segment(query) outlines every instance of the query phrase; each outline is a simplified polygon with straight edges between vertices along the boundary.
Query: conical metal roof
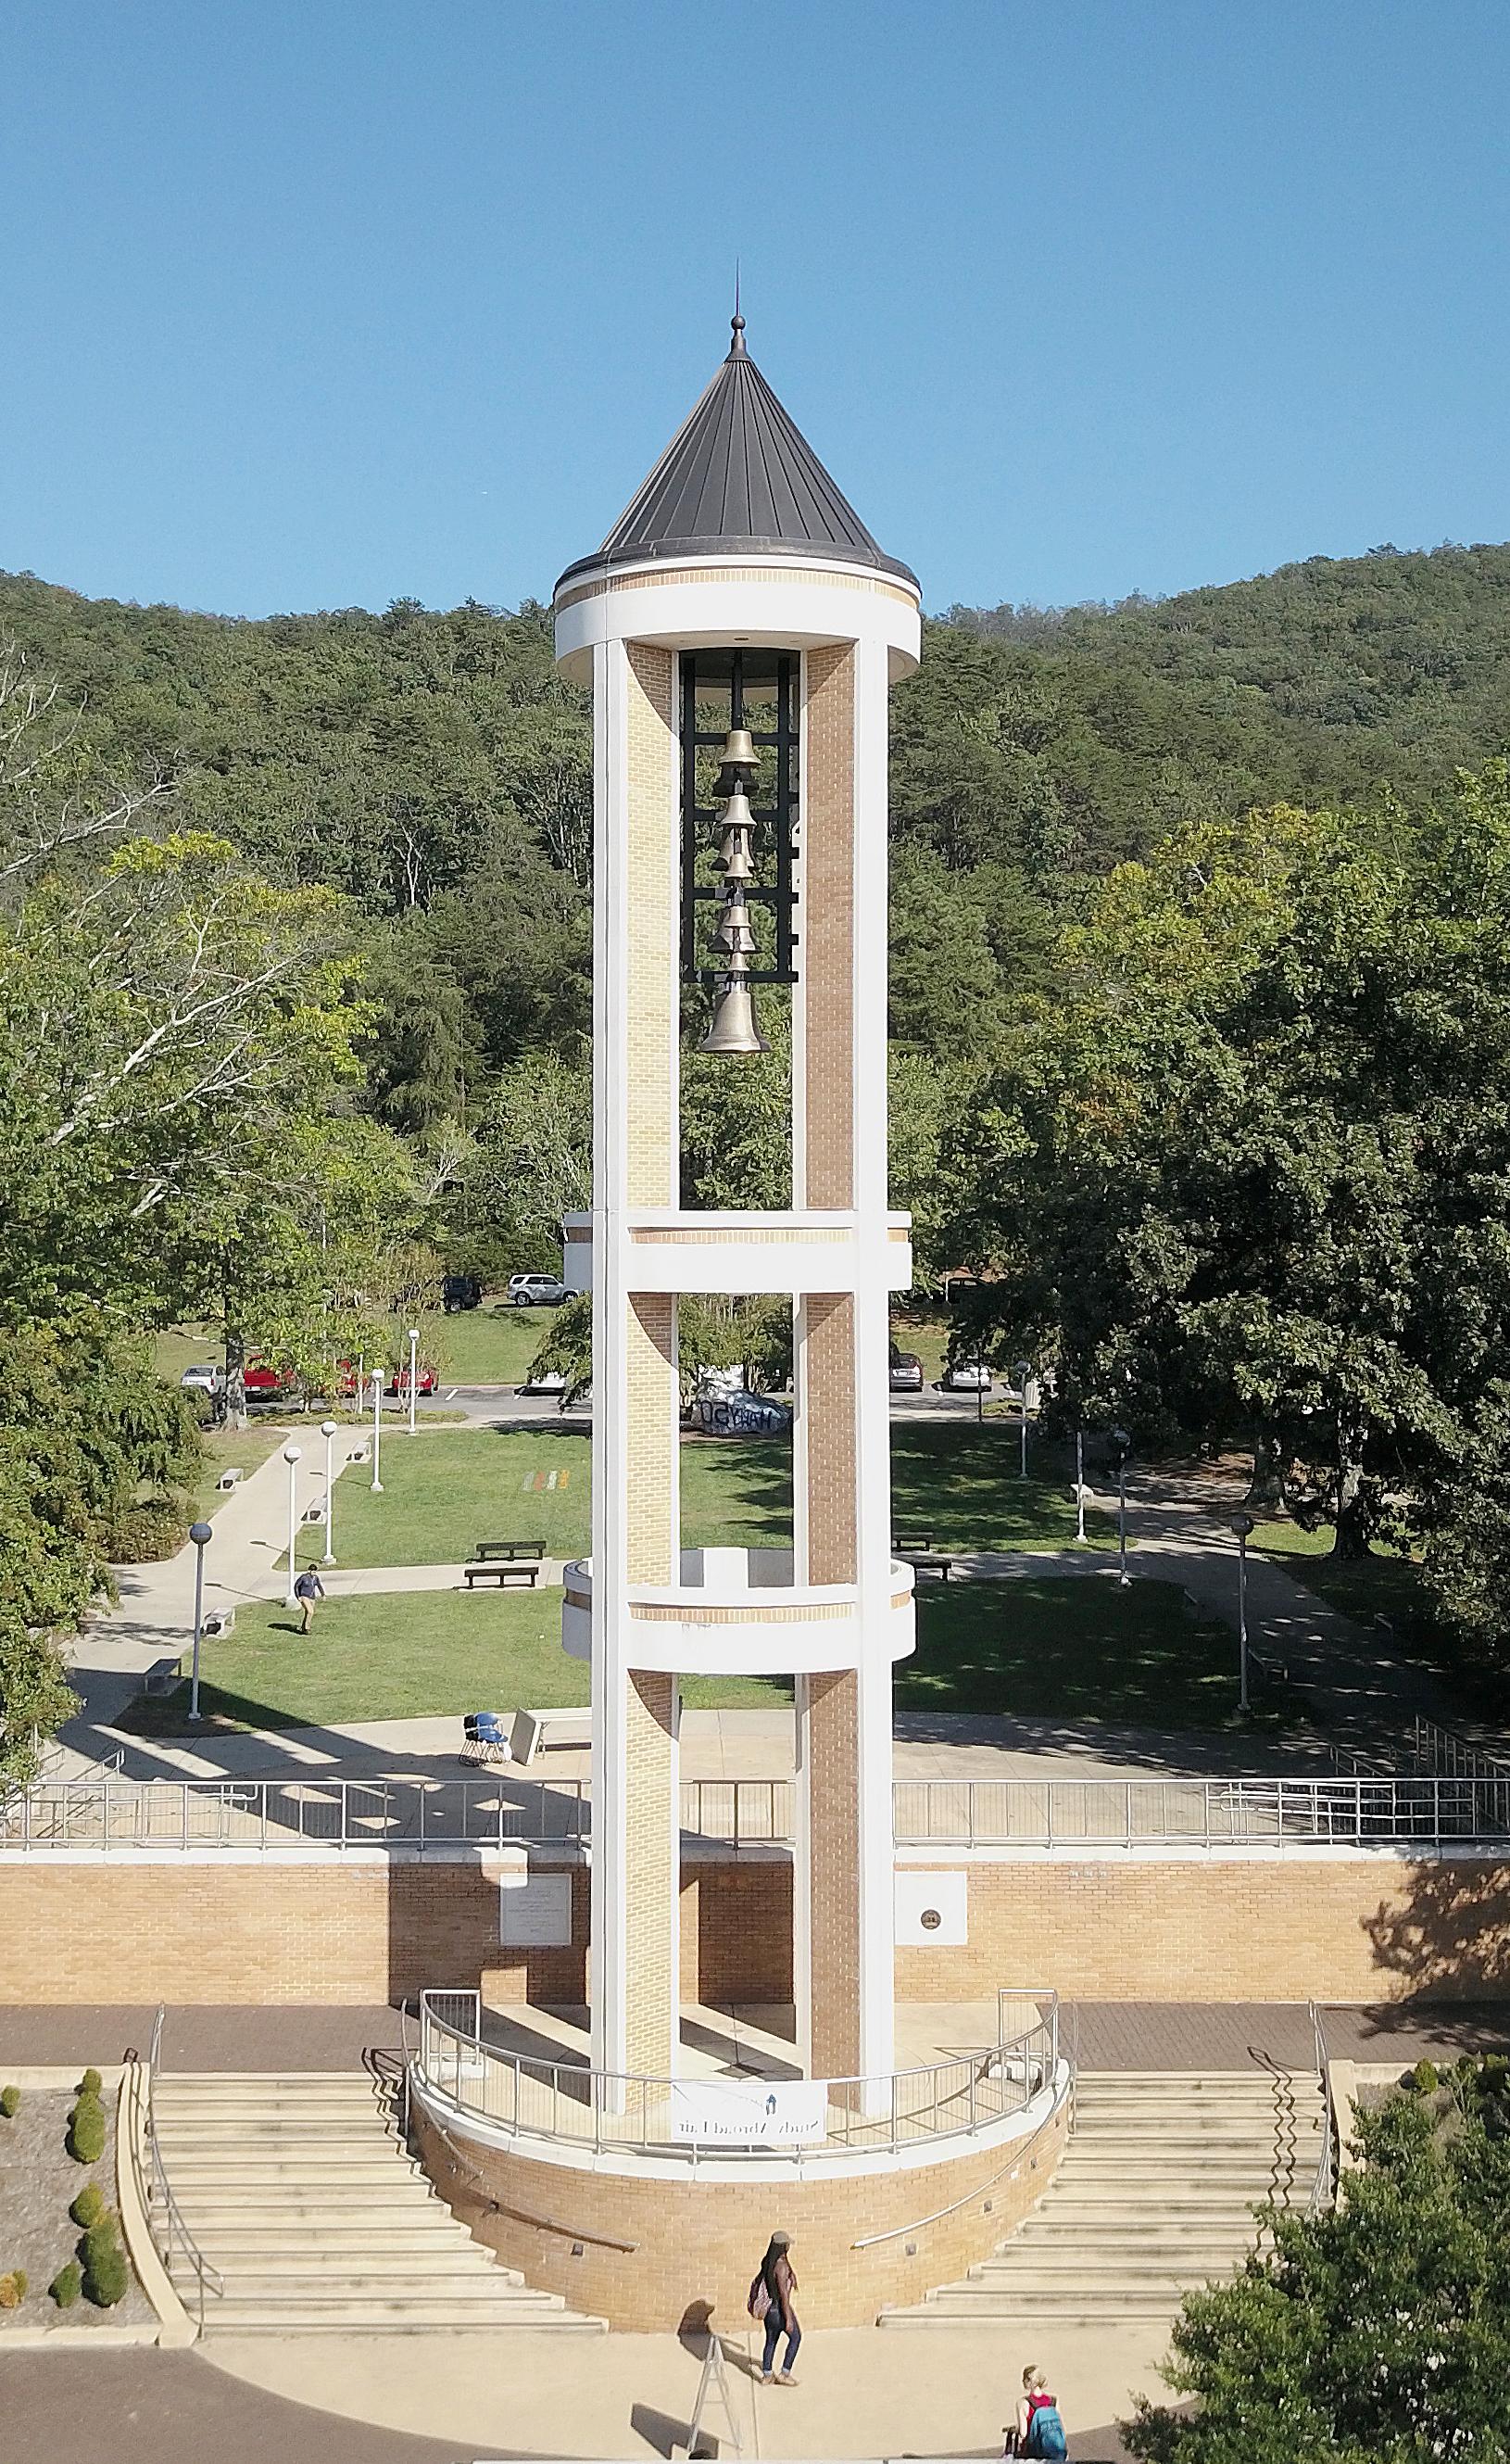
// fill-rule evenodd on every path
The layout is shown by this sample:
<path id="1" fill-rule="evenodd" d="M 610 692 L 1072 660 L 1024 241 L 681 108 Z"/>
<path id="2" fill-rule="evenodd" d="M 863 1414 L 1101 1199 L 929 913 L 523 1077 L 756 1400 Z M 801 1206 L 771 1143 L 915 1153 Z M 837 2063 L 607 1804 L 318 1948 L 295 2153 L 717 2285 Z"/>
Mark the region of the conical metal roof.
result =
<path id="1" fill-rule="evenodd" d="M 731 350 L 695 407 L 608 535 L 601 550 L 568 568 L 558 583 L 601 564 L 724 553 L 812 555 L 870 567 L 918 584 L 908 567 L 885 554 L 793 423 L 745 348 L 743 318 L 735 311 Z"/>

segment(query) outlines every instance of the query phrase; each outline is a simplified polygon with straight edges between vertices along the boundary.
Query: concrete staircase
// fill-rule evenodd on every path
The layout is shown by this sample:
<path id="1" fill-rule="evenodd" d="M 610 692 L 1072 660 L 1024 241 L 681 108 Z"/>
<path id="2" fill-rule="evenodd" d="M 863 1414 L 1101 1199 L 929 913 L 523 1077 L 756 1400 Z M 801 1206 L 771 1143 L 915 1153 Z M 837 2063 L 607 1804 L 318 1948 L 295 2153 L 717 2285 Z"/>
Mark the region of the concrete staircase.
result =
<path id="1" fill-rule="evenodd" d="M 224 2278 L 224 2293 L 206 2299 L 206 2333 L 392 2331 L 522 2328 L 602 2332 L 604 2323 L 569 2311 L 558 2296 L 533 2291 L 493 2258 L 453 2216 L 398 2138 L 386 2092 L 365 2074 L 160 2075 L 153 2089 L 159 2142 L 178 2210 L 203 2255 Z M 178 2253 L 170 2269 L 179 2294 L 194 2314 L 198 2294 L 192 2265 Z"/>
<path id="2" fill-rule="evenodd" d="M 1073 2131 L 1061 2163 L 1038 2208 L 993 2256 L 918 2304 L 883 2313 L 885 2324 L 939 2324 L 1003 2320 L 1088 2326 L 1133 2319 L 1171 2320 L 1186 2289 L 1230 2273 L 1258 2238 L 1251 2209 L 1263 2200 L 1305 2207 L 1321 2153 L 1325 2109 L 1320 2079 L 1311 2073 L 1274 2075 L 1257 2065 L 1239 2073 L 1081 2073 Z"/>

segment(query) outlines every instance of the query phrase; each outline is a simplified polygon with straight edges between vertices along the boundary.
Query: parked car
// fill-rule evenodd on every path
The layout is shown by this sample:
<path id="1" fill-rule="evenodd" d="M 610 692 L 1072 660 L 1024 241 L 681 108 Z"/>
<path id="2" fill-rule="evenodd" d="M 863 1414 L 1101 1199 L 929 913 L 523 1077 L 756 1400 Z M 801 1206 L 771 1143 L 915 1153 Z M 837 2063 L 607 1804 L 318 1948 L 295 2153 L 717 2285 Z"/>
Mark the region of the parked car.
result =
<path id="1" fill-rule="evenodd" d="M 291 1382 L 282 1373 L 270 1364 L 255 1358 L 245 1364 L 242 1375 L 243 1388 L 248 1404 L 270 1404 L 279 1401 L 290 1392 Z"/>
<path id="2" fill-rule="evenodd" d="M 902 1352 L 893 1344 L 890 1354 L 889 1384 L 892 1392 L 923 1392 L 925 1382 L 922 1362 L 917 1355 Z"/>
<path id="3" fill-rule="evenodd" d="M 978 1362 L 954 1362 L 947 1368 L 941 1382 L 944 1391 L 986 1394 L 992 1391 L 992 1373 L 986 1365 Z"/>
<path id="4" fill-rule="evenodd" d="M 517 1391 L 524 1395 L 563 1395 L 567 1389 L 568 1377 L 562 1370 L 546 1368 L 531 1371 Z"/>
<path id="5" fill-rule="evenodd" d="M 221 1392 L 225 1383 L 225 1371 L 216 1364 L 200 1364 L 191 1366 L 184 1372 L 180 1381 L 182 1390 L 214 1396 Z"/>
<path id="6" fill-rule="evenodd" d="M 442 1287 L 443 1309 L 448 1312 L 473 1309 L 480 1306 L 484 1294 L 480 1279 L 470 1275 L 453 1274 L 444 1277 Z"/>
<path id="7" fill-rule="evenodd" d="M 419 1395 L 431 1395 L 436 1391 L 438 1384 L 438 1369 L 434 1366 L 421 1361 L 418 1365 L 417 1387 Z M 409 1372 L 406 1362 L 401 1369 L 389 1371 L 386 1389 L 388 1395 L 407 1397 L 409 1389 Z"/>
<path id="8" fill-rule="evenodd" d="M 527 1272 L 511 1276 L 508 1287 L 508 1299 L 515 1307 L 558 1306 L 568 1298 L 567 1287 L 558 1276 L 541 1272 Z"/>

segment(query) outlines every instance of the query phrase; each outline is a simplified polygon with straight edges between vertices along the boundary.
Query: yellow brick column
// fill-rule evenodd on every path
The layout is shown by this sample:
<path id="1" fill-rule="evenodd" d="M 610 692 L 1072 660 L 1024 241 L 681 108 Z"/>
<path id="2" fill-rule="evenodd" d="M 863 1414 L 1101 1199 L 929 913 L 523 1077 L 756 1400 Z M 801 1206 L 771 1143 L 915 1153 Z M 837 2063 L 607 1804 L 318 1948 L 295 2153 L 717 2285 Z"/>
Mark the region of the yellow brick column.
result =
<path id="1" fill-rule="evenodd" d="M 670 650 L 631 641 L 602 649 L 595 671 L 596 817 L 593 1549 L 593 1847 L 590 1982 L 594 2065 L 609 2072 L 664 2076 L 674 2069 L 679 2033 L 677 1677 L 638 1667 L 631 1589 L 673 1584 L 679 1572 L 676 1298 L 637 1290 L 632 1221 L 638 1212 L 668 1208 L 677 1199 L 679 1140 L 678 797 L 675 660 Z"/>
<path id="2" fill-rule="evenodd" d="M 860 1968 L 860 1777 L 858 1676 L 849 1670 L 811 1675 L 800 1684 L 802 1840 L 806 1893 L 805 2052 L 813 2076 L 853 2077 L 862 2066 L 859 2015 Z M 855 1303 L 851 1295 L 809 1295 L 804 1304 L 803 1446 L 807 1578 L 815 1583 L 855 1581 L 857 1549 L 853 1379 Z"/>
<path id="3" fill-rule="evenodd" d="M 625 1692 L 624 1867 L 623 1880 L 626 1994 L 625 2066 L 629 2072 L 663 2077 L 674 2069 L 679 2034 L 679 1933 L 680 1837 L 676 1741 L 679 1689 L 676 1676 L 629 1665 Z M 628 1469 L 626 1569 L 628 1582 L 664 1586 L 675 1580 L 678 1550 L 676 1431 L 678 1402 L 675 1302 L 669 1295 L 632 1295 L 628 1307 L 626 1355 Z"/>

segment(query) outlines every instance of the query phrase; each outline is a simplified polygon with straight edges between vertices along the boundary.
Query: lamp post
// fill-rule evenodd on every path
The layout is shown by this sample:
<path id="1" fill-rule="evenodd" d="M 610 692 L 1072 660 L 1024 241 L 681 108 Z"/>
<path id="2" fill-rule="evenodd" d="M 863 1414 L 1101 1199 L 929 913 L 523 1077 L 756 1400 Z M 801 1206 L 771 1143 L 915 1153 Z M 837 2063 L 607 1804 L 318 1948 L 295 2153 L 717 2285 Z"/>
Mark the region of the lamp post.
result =
<path id="1" fill-rule="evenodd" d="M 1110 1431 L 1112 1442 L 1117 1451 L 1119 1497 L 1119 1587 L 1127 1588 L 1130 1582 L 1127 1565 L 1127 1506 L 1126 1470 L 1127 1457 L 1131 1441 L 1129 1434 L 1119 1426 Z"/>
<path id="2" fill-rule="evenodd" d="M 196 1723 L 201 1717 L 199 1705 L 201 1646 L 203 1626 L 203 1595 L 205 1550 L 212 1536 L 212 1526 L 207 1522 L 197 1522 L 190 1527 L 189 1537 L 196 1550 L 191 1689 L 189 1719 Z"/>
<path id="3" fill-rule="evenodd" d="M 1031 1362 L 1022 1359 L 1014 1365 L 1014 1372 L 1018 1387 L 1019 1414 L 1019 1478 L 1025 1480 L 1027 1475 L 1028 1383 L 1031 1373 Z"/>
<path id="4" fill-rule="evenodd" d="M 409 1351 L 408 1422 L 408 1435 L 415 1435 L 416 1419 L 417 1374 L 417 1346 L 419 1338 L 418 1330 L 411 1327 L 408 1331 L 407 1338 Z"/>
<path id="5" fill-rule="evenodd" d="M 1076 1435 L 1076 1471 L 1077 1540 L 1083 1544 L 1086 1538 L 1084 1507 L 1085 1493 L 1083 1475 L 1083 1431 L 1078 1427 Z"/>
<path id="6" fill-rule="evenodd" d="M 383 1485 L 381 1479 L 381 1416 L 383 1375 L 381 1369 L 375 1369 L 372 1374 L 373 1427 L 371 1492 L 382 1493 Z"/>
<path id="7" fill-rule="evenodd" d="M 325 1443 L 325 1547 L 323 1562 L 331 1566 L 335 1561 L 333 1546 L 333 1498 L 334 1494 L 333 1441 L 338 1430 L 338 1422 L 328 1419 L 320 1425 Z"/>
<path id="8" fill-rule="evenodd" d="M 288 1575 L 285 1605 L 290 1608 L 296 1604 L 295 1586 L 296 1575 L 296 1541 L 297 1528 L 296 1492 L 297 1468 L 301 1456 L 301 1449 L 292 1442 L 283 1449 L 283 1458 L 289 1469 L 288 1493 L 289 1515 Z"/>
<path id="9" fill-rule="evenodd" d="M 1238 1554 L 1239 1707 L 1245 1713 L 1249 1710 L 1248 1640 L 1246 1603 L 1246 1546 L 1248 1538 L 1256 1527 L 1252 1517 L 1240 1515 L 1234 1520 L 1231 1527 L 1237 1539 Z"/>

